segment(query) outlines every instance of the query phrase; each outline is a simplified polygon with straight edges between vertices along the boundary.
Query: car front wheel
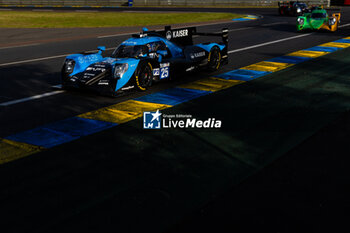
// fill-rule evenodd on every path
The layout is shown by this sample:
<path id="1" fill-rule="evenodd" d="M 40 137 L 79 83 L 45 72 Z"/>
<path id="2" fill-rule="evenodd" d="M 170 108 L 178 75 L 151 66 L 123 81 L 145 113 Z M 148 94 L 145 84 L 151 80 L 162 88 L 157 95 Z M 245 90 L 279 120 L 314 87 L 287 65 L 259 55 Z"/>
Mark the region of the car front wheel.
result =
<path id="1" fill-rule="evenodd" d="M 153 77 L 153 73 L 151 64 L 147 62 L 145 62 L 140 64 L 137 71 L 136 72 L 135 76 L 136 88 L 140 91 L 144 91 L 148 89 L 152 84 Z"/>

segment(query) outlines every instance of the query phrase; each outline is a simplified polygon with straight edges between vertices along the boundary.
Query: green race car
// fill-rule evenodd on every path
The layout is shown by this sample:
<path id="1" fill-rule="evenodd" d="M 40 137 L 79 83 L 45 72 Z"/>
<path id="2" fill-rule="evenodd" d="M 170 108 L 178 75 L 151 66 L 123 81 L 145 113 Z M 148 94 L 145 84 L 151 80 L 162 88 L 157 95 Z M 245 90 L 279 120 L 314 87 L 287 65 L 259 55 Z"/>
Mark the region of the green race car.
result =
<path id="1" fill-rule="evenodd" d="M 297 28 L 297 31 L 312 30 L 326 30 L 334 32 L 338 29 L 338 26 L 340 22 L 340 18 L 341 14 L 338 12 L 339 13 L 334 13 L 330 16 L 327 12 L 326 10 L 321 7 L 316 7 L 312 8 L 310 13 L 306 13 L 302 16 L 298 16 L 296 24 Z"/>

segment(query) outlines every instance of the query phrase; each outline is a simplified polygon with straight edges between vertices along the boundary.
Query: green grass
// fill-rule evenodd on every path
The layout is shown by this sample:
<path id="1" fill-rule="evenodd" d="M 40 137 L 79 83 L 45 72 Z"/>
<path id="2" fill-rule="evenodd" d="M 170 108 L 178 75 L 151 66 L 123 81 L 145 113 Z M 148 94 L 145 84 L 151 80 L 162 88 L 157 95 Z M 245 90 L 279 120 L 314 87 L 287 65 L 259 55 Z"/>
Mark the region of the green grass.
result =
<path id="1" fill-rule="evenodd" d="M 86 27 L 110 27 L 133 26 L 156 25 L 202 22 L 230 19 L 241 17 L 242 15 L 227 13 L 133 13 L 111 12 L 37 12 L 15 11 L 9 12 L 0 12 L 0 27 L 5 28 L 63 28 Z"/>

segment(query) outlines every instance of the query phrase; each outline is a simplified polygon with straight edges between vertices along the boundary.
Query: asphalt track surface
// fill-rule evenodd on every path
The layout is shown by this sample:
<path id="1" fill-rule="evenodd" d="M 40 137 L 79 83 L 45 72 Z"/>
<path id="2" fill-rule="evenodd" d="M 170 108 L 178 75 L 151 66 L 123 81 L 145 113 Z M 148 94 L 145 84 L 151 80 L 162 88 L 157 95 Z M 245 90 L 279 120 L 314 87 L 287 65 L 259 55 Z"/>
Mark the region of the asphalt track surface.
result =
<path id="1" fill-rule="evenodd" d="M 111 211 L 108 206 L 121 206 L 121 212 L 113 216 L 122 218 L 124 210 L 129 217 L 128 207 L 112 201 L 98 205 L 93 193 L 86 195 L 80 194 L 79 183 L 86 185 L 89 179 L 108 179 L 108 174 L 114 172 L 111 167 L 105 174 L 101 169 L 105 168 L 99 159 L 114 148 L 105 142 L 95 155 L 88 153 L 89 147 L 85 148 L 84 143 L 99 143 L 90 140 L 80 140 L 79 151 L 73 143 L 45 153 L 46 157 L 40 156 L 33 156 L 4 165 L 0 169 L 6 180 L 2 182 L 4 201 L 9 195 L 13 197 L 4 209 L 10 212 L 12 205 L 19 209 L 23 204 L 25 213 L 16 219 L 12 212 L 11 219 L 5 217 L 6 227 L 3 232 L 61 232 L 71 228 L 79 232 L 102 232 L 103 224 L 110 223 L 111 219 L 106 220 L 104 216 L 89 215 L 88 209 L 99 208 Z M 279 219 L 277 226 L 270 219 L 264 218 L 264 211 L 269 211 L 269 206 L 261 204 L 268 199 L 273 209 L 279 211 L 279 199 L 275 196 L 276 201 L 269 199 L 269 192 L 280 192 L 282 196 L 295 192 L 297 196 L 305 190 L 294 190 L 295 183 L 302 182 L 309 173 L 305 172 L 300 177 L 291 175 L 283 169 L 287 166 L 291 173 L 307 165 L 290 164 L 294 154 L 302 164 L 301 154 L 306 154 L 308 149 L 317 147 L 307 146 L 320 140 L 321 144 L 328 141 L 341 151 L 339 141 L 331 140 L 322 132 L 311 138 L 301 146 L 290 152 L 280 160 L 247 180 L 237 188 L 226 194 L 222 193 L 207 209 L 197 206 L 198 211 L 205 210 L 208 214 L 202 214 L 193 209 L 183 214 L 182 222 L 165 220 L 162 224 L 145 224 L 146 231 L 161 232 L 165 230 L 184 232 L 210 229 L 203 223 L 215 219 L 211 226 L 214 230 L 218 224 L 231 226 L 232 218 L 225 219 L 223 214 L 212 214 L 222 212 L 230 216 L 239 216 L 243 212 L 245 217 L 239 218 L 237 232 L 248 232 L 259 229 L 264 232 L 292 232 L 289 226 L 294 224 L 292 220 Z M 60 83 L 59 73 L 65 54 L 94 50 L 100 44 L 112 49 L 130 35 L 117 35 L 120 31 L 116 29 L 107 29 L 108 33 L 93 29 L 87 32 L 71 32 L 66 35 L 74 35 L 55 39 L 50 35 L 31 36 L 30 44 L 15 39 L 30 32 L 25 30 L 5 31 L 8 36 L 0 45 L 0 103 L 57 91 L 52 87 Z M 254 21 L 221 23 L 213 25 L 200 26 L 199 31 L 217 32 L 224 27 L 229 27 L 229 64 L 221 69 L 220 73 L 299 50 L 311 47 L 348 36 L 350 31 L 350 10 L 343 8 L 342 13 L 342 27 L 337 33 L 322 33 L 300 34 L 295 31 L 295 17 L 278 17 L 276 9 L 212 9 L 216 11 L 224 11 L 262 15 L 264 18 Z M 70 117 L 129 99 L 144 95 L 146 93 L 131 93 L 115 99 L 86 93 L 64 92 L 50 96 L 7 106 L 0 106 L 0 138 L 6 136 Z M 115 169 L 121 169 L 120 175 L 128 176 L 127 170 L 131 168 L 130 180 L 124 177 L 121 182 L 133 182 L 133 177 L 144 174 L 137 174 L 138 168 L 143 166 L 146 158 L 140 155 L 141 160 L 139 164 L 135 164 L 135 159 L 127 158 L 128 150 L 123 148 L 124 158 L 120 158 L 121 166 Z M 62 209 L 78 203 L 72 212 L 62 217 L 59 209 L 44 208 L 45 212 L 41 212 L 40 200 L 47 204 L 44 194 L 56 195 Z M 277 185 L 284 180 L 270 181 L 279 174 L 292 180 L 292 189 L 283 185 L 283 191 L 272 188 L 255 200 L 247 194 L 269 187 Z M 148 93 L 154 92 L 193 80 L 210 76 L 205 73 L 200 73 L 165 83 L 160 83 L 152 88 Z M 135 227 L 141 220 L 142 216 L 138 215 L 134 221 L 128 221 L 122 232 L 142 229 L 142 226 Z M 71 196 L 57 191 L 55 187 L 65 188 L 65 183 L 78 186 L 68 188 L 73 192 Z M 41 172 L 26 180 L 25 176 L 29 174 L 28 165 Z M 81 226 L 86 222 L 94 222 L 94 228 L 81 231 Z M 242 211 L 233 213 L 225 208 L 228 202 L 230 208 L 237 208 Z M 84 206 L 79 206 L 80 195 L 87 199 Z M 141 201 L 153 193 L 146 193 L 144 197 L 129 197 Z M 319 224 L 315 216 L 303 216 L 311 218 L 311 224 Z M 101 132 L 99 140 L 114 134 Z M 325 159 L 315 165 L 315 167 L 327 166 Z M 317 168 L 315 172 L 327 175 L 331 173 Z M 232 191 L 235 202 L 227 201 Z M 337 120 L 346 122 L 347 113 Z M 300 209 L 294 210 L 296 215 L 303 211 L 302 203 Z M 254 212 L 257 207 L 261 212 L 256 215 L 248 213 Z M 203 42 L 209 39 L 196 38 L 196 42 Z M 86 163 L 83 157 L 84 153 L 90 156 Z M 290 198 L 291 203 L 297 202 L 299 198 Z M 337 129 L 336 122 L 335 125 L 326 132 Z M 54 159 L 50 161 L 47 156 L 52 154 Z M 248 226 L 251 219 L 255 227 Z M 299 231 L 309 224 L 305 223 L 298 230 Z M 131 28 L 130 31 L 137 31 L 139 28 Z M 339 135 L 340 129 L 332 135 Z M 40 196 L 32 197 L 31 192 Z M 70 155 L 79 154 L 72 159 Z M 32 215 L 28 208 L 34 209 Z M 161 161 L 153 166 L 162 165 Z M 76 215 L 80 218 L 69 219 Z M 276 79 L 274 85 L 280 85 Z M 50 186 L 50 179 L 55 181 Z M 117 228 L 109 232 L 117 232 Z M 27 203 L 33 201 L 33 206 Z M 329 199 L 337 196 L 330 195 Z M 108 189 L 104 195 L 108 196 Z M 163 204 L 161 199 L 158 204 Z M 111 53 L 111 49 L 105 53 Z M 319 233 L 323 229 L 317 229 Z"/>

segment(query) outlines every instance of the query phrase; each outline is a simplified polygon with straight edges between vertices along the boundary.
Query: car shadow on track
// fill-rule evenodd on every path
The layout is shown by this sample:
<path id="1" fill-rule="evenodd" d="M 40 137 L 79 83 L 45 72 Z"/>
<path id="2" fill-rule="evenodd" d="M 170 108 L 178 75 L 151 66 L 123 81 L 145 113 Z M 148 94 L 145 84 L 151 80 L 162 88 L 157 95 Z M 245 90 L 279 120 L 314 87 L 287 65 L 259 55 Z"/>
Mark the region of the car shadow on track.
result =
<path id="1" fill-rule="evenodd" d="M 56 85 L 59 81 L 60 77 L 60 73 L 57 71 L 52 71 L 51 67 L 43 64 L 33 65 L 26 64 L 22 65 L 14 65 L 7 67 L 0 67 L 0 94 L 12 99 L 16 99 L 30 96 L 44 92 L 50 91 L 52 85 Z"/>

